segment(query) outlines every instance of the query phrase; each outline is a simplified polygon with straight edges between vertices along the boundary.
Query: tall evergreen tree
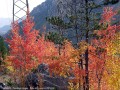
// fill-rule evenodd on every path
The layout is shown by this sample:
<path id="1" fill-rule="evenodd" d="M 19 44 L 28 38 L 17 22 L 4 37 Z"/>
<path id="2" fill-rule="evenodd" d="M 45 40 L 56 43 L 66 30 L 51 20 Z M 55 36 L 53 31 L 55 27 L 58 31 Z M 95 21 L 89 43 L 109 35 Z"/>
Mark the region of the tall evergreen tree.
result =
<path id="1" fill-rule="evenodd" d="M 5 45 L 4 40 L 2 36 L 0 36 L 0 65 L 3 65 L 1 64 L 5 62 L 3 61 L 5 58 L 7 54 L 7 47 Z"/>
<path id="2" fill-rule="evenodd" d="M 94 29 L 99 27 L 98 23 L 100 19 L 100 14 L 98 11 L 97 13 L 95 12 L 96 8 L 98 8 L 102 5 L 97 5 L 94 1 L 94 0 L 93 1 L 87 0 L 56 0 L 58 3 L 59 12 L 57 13 L 60 13 L 62 12 L 62 17 L 59 16 L 59 14 L 58 15 L 58 16 L 50 18 L 48 20 L 50 23 L 56 27 L 58 27 L 58 30 L 60 31 L 62 31 L 62 35 L 65 35 L 66 37 L 66 32 L 68 36 L 67 37 L 72 41 L 73 41 L 74 46 L 77 47 L 78 47 L 78 43 L 82 40 L 85 40 L 88 44 L 91 38 L 92 34 L 92 33 Z M 85 90 L 89 90 L 89 75 L 88 66 L 89 60 L 88 56 L 89 52 L 88 54 L 88 49 L 87 49 L 84 54 L 83 57 L 84 55 L 84 60 L 81 61 L 83 62 L 80 67 L 85 67 L 83 68 L 86 72 L 86 76 L 85 76 L 82 78 L 86 81 L 83 84 L 83 88 L 81 89 Z M 59 29 L 63 29 L 61 30 L 59 30 Z M 79 61 L 78 65 L 80 63 Z"/>

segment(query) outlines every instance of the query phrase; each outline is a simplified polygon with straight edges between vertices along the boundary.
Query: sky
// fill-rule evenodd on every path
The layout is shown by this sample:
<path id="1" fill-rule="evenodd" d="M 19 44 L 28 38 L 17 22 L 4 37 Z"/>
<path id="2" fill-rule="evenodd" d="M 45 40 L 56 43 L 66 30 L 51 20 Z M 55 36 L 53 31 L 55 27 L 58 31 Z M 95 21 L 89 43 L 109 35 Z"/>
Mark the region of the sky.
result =
<path id="1" fill-rule="evenodd" d="M 13 0 L 0 0 L 0 18 L 12 18 L 12 12 L 13 4 Z M 45 1 L 46 0 L 28 0 L 29 4 L 30 11 L 35 7 Z M 23 0 L 21 1 L 25 1 L 27 0 Z M 17 0 L 15 0 L 15 1 L 16 1 Z M 19 2 L 18 1 L 18 3 L 19 3 Z M 21 5 L 22 5 L 22 4 L 21 3 Z M 24 6 L 23 5 L 23 7 L 24 7 Z"/>

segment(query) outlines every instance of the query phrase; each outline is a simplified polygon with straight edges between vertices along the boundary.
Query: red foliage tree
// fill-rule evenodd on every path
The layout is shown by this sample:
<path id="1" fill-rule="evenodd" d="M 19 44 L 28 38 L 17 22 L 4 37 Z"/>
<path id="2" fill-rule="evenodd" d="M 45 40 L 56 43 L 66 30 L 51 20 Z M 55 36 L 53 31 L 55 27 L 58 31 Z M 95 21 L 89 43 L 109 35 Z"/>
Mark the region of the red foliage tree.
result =
<path id="1" fill-rule="evenodd" d="M 20 78 L 19 79 L 23 87 L 24 81 L 24 77 L 33 69 L 37 68 L 39 64 L 44 63 L 48 64 L 50 63 L 49 61 L 53 58 L 49 58 L 52 57 L 57 54 L 57 49 L 56 49 L 54 44 L 52 42 L 46 41 L 45 42 L 44 35 L 40 36 L 39 35 L 39 31 L 34 29 L 33 28 L 34 24 L 30 17 L 27 17 L 23 22 L 23 27 L 20 28 L 19 24 L 17 22 L 13 24 L 12 25 L 12 29 L 10 38 L 9 38 L 5 41 L 7 41 L 9 45 L 10 52 L 9 52 L 10 54 L 7 59 L 6 63 L 8 63 L 8 65 L 12 67 L 12 71 L 15 71 L 12 74 L 14 80 L 16 81 L 16 78 Z"/>
<path id="2" fill-rule="evenodd" d="M 114 37 L 117 30 L 118 29 L 116 25 L 111 26 L 110 24 L 111 20 L 111 18 L 116 14 L 111 10 L 113 9 L 109 7 L 105 7 L 107 8 L 104 8 L 104 12 L 102 16 L 102 23 L 105 24 L 106 24 L 107 22 L 108 26 L 107 28 L 103 30 L 99 30 L 95 33 L 97 37 L 98 38 L 94 38 L 91 42 L 90 46 L 89 47 L 89 56 L 90 62 L 89 67 L 90 81 L 91 85 L 95 88 L 93 89 L 101 90 L 100 87 L 101 89 L 101 84 L 103 84 L 102 82 L 102 78 L 104 75 L 105 68 L 106 62 L 106 60 L 110 57 L 107 55 L 107 51 L 108 43 L 110 43 L 110 42 L 113 38 Z"/>

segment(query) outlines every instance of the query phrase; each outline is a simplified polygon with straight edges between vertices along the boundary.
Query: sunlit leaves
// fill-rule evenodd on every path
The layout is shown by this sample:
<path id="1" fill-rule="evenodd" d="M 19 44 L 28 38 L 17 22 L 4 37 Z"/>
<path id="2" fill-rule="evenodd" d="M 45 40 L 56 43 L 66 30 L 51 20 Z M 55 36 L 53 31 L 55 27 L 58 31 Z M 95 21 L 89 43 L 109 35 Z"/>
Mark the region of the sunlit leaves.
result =
<path id="1" fill-rule="evenodd" d="M 46 41 L 45 42 L 44 36 L 43 34 L 40 38 L 39 35 L 39 31 L 33 29 L 34 24 L 29 16 L 24 22 L 23 20 L 23 26 L 21 32 L 23 32 L 21 35 L 20 30 L 18 23 L 17 25 L 17 23 L 13 24 L 11 34 L 12 32 L 11 38 L 9 39 L 7 39 L 7 41 L 9 45 L 10 50 L 10 54 L 9 59 L 11 59 L 8 61 L 11 61 L 14 68 L 19 69 L 24 69 L 24 71 L 30 70 L 37 67 L 40 63 L 44 62 L 45 58 L 47 63 L 47 57 L 51 57 L 55 55 L 57 52 L 56 48 L 55 50 L 55 46 L 52 42 Z M 14 57 L 12 58 L 10 58 L 10 57 Z M 50 59 L 52 58 L 49 58 Z"/>
<path id="2" fill-rule="evenodd" d="M 111 19 L 115 14 L 112 10 L 112 8 L 108 7 L 104 9 L 104 12 L 102 16 L 102 21 L 103 25 L 105 24 L 109 25 L 105 28 L 94 32 L 98 37 L 91 40 L 91 43 L 89 47 L 89 54 L 90 64 L 89 64 L 90 83 L 92 84 L 91 87 L 92 87 L 93 85 L 94 89 L 98 89 L 99 90 L 103 88 L 108 88 L 109 83 L 104 83 L 107 82 L 103 80 L 107 80 L 109 79 L 112 80 L 109 78 L 113 76 L 109 76 L 111 75 L 104 72 L 108 72 L 106 71 L 109 67 L 109 72 L 114 71 L 116 69 L 120 69 L 117 66 L 118 63 L 114 64 L 113 62 L 117 62 L 116 61 L 115 57 L 114 60 L 112 55 L 115 55 L 116 51 L 117 53 L 120 51 L 116 50 L 116 45 L 119 48 L 119 45 L 116 44 L 118 44 L 120 43 L 118 43 L 118 39 L 115 37 L 120 37 L 116 34 L 117 30 L 118 32 L 119 26 L 114 25 L 112 26 L 110 25 Z M 116 77 L 117 73 L 113 72 L 113 73 L 115 76 L 113 77 L 117 78 Z M 114 68 L 114 69 L 111 68 L 115 67 Z M 110 89 L 112 88 L 110 87 L 109 87 Z M 112 63 L 111 61 L 112 59 Z M 105 79 L 106 77 L 107 79 Z M 116 79 L 114 79 L 116 80 L 118 79 Z M 117 90 L 116 88 L 115 90 Z"/>
<path id="3" fill-rule="evenodd" d="M 110 55 L 120 57 L 120 32 L 118 33 L 117 33 L 108 45 L 107 52 L 108 50 L 108 55 Z"/>

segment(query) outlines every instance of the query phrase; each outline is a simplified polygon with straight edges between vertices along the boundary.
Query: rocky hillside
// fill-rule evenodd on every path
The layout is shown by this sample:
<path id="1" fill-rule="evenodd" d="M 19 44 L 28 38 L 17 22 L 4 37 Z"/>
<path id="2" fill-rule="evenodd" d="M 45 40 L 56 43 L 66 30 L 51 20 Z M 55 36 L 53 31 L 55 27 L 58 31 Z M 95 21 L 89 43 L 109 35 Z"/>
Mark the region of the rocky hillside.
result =
<path id="1" fill-rule="evenodd" d="M 41 4 L 37 6 L 32 10 L 31 15 L 33 16 L 35 23 L 35 28 L 37 29 L 41 29 L 42 26 L 45 25 L 49 28 L 48 22 L 46 21 L 46 17 L 53 16 L 57 15 L 57 7 L 56 9 L 57 5 L 56 7 L 57 2 L 63 1 L 65 0 L 47 0 Z M 105 6 L 113 6 L 115 9 L 119 7 L 120 5 L 120 1 L 114 4 L 109 3 L 106 5 L 104 5 L 104 0 L 94 0 L 95 1 L 95 3 L 99 4 L 103 4 L 101 8 L 99 9 L 101 10 L 95 10 L 98 11 L 102 11 L 102 8 Z M 94 1 L 92 0 L 90 0 L 92 1 Z"/>
<path id="2" fill-rule="evenodd" d="M 46 22 L 46 17 L 53 16 L 56 14 L 56 5 L 54 0 L 46 0 L 46 1 L 34 8 L 31 13 L 31 16 L 33 16 L 35 24 L 35 28 L 37 29 L 41 29 L 44 25 L 48 27 L 49 27 L 47 21 Z"/>

